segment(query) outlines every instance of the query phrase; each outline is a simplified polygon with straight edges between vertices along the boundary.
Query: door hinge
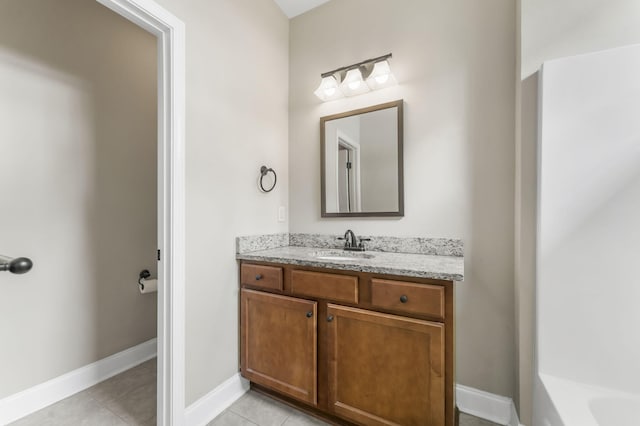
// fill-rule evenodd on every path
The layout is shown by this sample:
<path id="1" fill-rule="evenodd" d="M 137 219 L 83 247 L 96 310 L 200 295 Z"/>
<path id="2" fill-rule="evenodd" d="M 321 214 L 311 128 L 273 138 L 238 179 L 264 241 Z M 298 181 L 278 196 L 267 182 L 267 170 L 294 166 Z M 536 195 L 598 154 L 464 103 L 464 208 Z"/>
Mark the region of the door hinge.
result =
<path id="1" fill-rule="evenodd" d="M 157 260 L 160 261 L 161 259 L 161 252 L 159 248 L 157 251 Z"/>
<path id="2" fill-rule="evenodd" d="M 346 168 L 349 169 L 353 168 L 352 167 L 352 163 L 351 162 L 347 162 L 346 164 Z"/>

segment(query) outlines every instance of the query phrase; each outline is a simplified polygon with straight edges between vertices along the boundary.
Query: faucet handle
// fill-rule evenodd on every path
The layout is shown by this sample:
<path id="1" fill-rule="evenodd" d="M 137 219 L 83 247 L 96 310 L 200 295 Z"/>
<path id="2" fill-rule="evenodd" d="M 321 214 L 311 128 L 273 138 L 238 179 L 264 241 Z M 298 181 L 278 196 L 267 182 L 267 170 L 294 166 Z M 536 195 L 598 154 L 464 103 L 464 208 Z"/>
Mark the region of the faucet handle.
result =
<path id="1" fill-rule="evenodd" d="M 345 241 L 345 248 L 348 247 L 349 247 L 349 240 L 348 242 L 347 238 L 343 237 L 337 237 L 337 240 L 341 240 Z"/>
<path id="2" fill-rule="evenodd" d="M 364 251 L 364 242 L 367 241 L 371 241 L 371 238 L 358 238 L 358 249 Z"/>
<path id="3" fill-rule="evenodd" d="M 359 240 L 358 247 L 362 249 L 364 252 L 365 245 L 364 247 L 364 242 L 367 241 L 371 241 L 371 238 L 359 238 Z"/>

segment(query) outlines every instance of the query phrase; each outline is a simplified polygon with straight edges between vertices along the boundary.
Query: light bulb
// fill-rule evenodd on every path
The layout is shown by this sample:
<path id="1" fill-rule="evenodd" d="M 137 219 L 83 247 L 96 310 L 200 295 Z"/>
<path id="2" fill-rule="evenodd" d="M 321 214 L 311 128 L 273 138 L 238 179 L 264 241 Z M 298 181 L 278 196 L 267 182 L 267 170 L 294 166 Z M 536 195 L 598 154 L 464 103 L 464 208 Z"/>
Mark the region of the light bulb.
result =
<path id="1" fill-rule="evenodd" d="M 375 77 L 376 82 L 381 85 L 387 82 L 389 78 L 389 74 L 385 74 L 383 75 L 379 75 Z"/>
<path id="2" fill-rule="evenodd" d="M 379 89 L 397 84 L 397 82 L 391 71 L 389 64 L 387 60 L 383 60 L 374 64 L 374 67 L 371 73 L 367 79 L 367 85 L 373 90 Z"/>
<path id="3" fill-rule="evenodd" d="M 318 89 L 314 93 L 317 97 L 323 101 L 329 101 L 341 98 L 343 95 L 338 89 L 338 83 L 336 79 L 332 74 L 328 76 L 323 78 Z"/>
<path id="4" fill-rule="evenodd" d="M 369 91 L 369 87 L 365 84 L 360 69 L 355 68 L 348 71 L 340 87 L 340 88 L 345 96 L 352 96 L 367 92 Z"/>

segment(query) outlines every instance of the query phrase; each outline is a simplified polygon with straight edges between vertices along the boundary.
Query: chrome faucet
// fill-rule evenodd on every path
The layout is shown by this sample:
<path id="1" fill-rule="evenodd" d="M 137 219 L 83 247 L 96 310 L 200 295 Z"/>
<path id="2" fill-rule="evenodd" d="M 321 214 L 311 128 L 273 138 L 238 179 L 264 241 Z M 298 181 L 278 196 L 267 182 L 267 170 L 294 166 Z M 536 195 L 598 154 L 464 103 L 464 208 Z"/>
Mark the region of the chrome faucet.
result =
<path id="1" fill-rule="evenodd" d="M 340 240 L 345 240 L 344 250 L 351 251 L 365 251 L 364 241 L 370 241 L 370 238 L 362 238 L 358 239 L 355 234 L 352 230 L 348 229 L 342 238 L 337 238 Z"/>
<path id="2" fill-rule="evenodd" d="M 344 235 L 345 243 L 345 250 L 347 249 L 351 249 L 355 247 L 357 247 L 357 239 L 355 234 L 352 230 L 348 229 L 345 233 Z"/>

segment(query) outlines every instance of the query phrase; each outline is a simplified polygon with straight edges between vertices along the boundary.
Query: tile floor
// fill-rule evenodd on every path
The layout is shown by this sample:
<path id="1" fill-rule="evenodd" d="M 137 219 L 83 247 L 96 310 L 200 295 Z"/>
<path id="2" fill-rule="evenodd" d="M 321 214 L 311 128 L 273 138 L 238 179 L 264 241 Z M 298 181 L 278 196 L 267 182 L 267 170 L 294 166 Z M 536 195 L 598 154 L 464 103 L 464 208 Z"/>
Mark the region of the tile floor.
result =
<path id="1" fill-rule="evenodd" d="M 152 426 L 156 424 L 156 358 L 148 361 L 70 397 L 10 424 L 10 426 L 142 426 Z"/>
<path id="2" fill-rule="evenodd" d="M 256 392 L 250 391 L 212 421 L 206 426 L 323 426 L 328 424 L 315 418 L 306 415 Z M 494 423 L 465 414 L 461 413 L 459 426 L 499 426 Z"/>
<path id="3" fill-rule="evenodd" d="M 13 423 L 9 426 L 152 426 L 156 424 L 156 360 L 153 359 L 90 388 Z M 297 411 L 287 406 L 255 392 L 251 390 L 207 425 L 210 426 L 322 426 L 326 423 Z M 461 413 L 459 426 L 498 426 L 493 423 Z"/>

